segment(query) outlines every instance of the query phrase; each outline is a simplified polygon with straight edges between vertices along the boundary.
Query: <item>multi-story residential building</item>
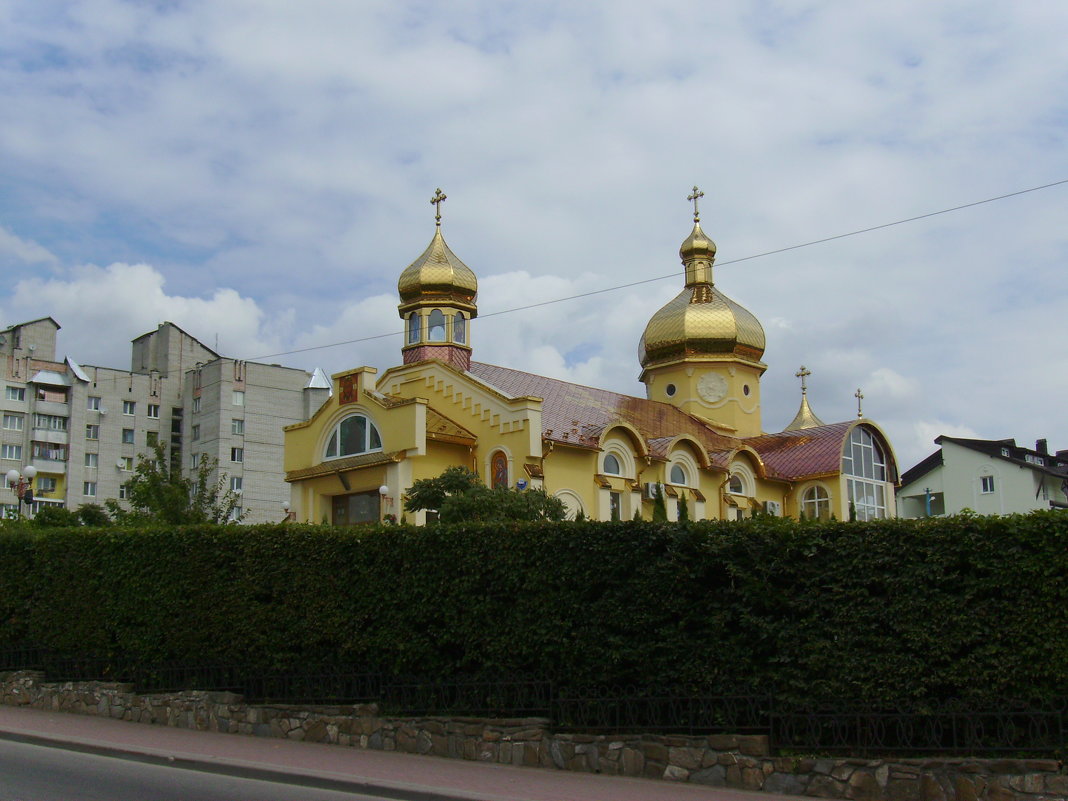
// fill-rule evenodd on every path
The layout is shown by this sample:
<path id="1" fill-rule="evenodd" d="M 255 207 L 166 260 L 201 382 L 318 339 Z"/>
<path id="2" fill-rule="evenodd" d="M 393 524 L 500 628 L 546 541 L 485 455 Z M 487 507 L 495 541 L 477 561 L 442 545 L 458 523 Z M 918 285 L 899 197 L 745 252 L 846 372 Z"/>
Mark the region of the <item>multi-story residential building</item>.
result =
<path id="1" fill-rule="evenodd" d="M 1068 509 L 1068 449 L 1050 453 L 1045 439 L 1038 440 L 1034 449 L 1017 446 L 1015 439 L 987 440 L 952 437 L 943 435 L 935 439 L 938 450 L 902 474 L 902 484 L 897 493 L 898 514 L 902 517 L 915 518 L 959 513 L 967 509 L 980 514 L 1006 514 L 1054 508 Z"/>
<path id="2" fill-rule="evenodd" d="M 282 426 L 304 419 L 330 394 L 324 375 L 286 367 L 239 361 L 221 356 L 171 322 L 133 340 L 130 370 L 77 364 L 72 358 L 56 361 L 56 335 L 60 324 L 48 317 L 0 330 L 5 383 L 0 434 L 0 473 L 31 465 L 37 469 L 30 515 L 47 503 L 75 509 L 83 504 L 125 499 L 125 486 L 140 458 L 152 452 L 157 441 L 163 444 L 173 462 L 191 476 L 203 460 L 216 459 L 231 488 L 240 493 L 247 522 L 262 522 L 284 518 L 283 504 L 290 496 L 282 471 Z M 8 487 L 2 500 L 5 515 L 17 513 L 17 499 Z"/>

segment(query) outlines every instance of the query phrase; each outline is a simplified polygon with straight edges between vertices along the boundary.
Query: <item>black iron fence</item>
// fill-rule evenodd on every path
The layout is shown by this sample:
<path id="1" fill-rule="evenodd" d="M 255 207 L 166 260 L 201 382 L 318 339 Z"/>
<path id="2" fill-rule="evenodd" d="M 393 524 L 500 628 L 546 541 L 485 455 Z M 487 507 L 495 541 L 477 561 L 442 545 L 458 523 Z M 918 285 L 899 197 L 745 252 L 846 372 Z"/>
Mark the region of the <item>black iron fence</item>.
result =
<path id="1" fill-rule="evenodd" d="M 1068 698 L 927 701 L 893 705 L 841 701 L 796 703 L 777 698 L 774 693 L 719 694 L 688 686 L 581 686 L 558 681 L 524 679 L 489 681 L 465 679 L 446 681 L 414 677 L 395 677 L 343 667 L 308 667 L 298 671 L 251 670 L 210 664 L 126 664 L 120 660 L 58 654 L 45 648 L 0 652 L 0 670 L 34 669 L 43 671 L 49 681 L 107 681 L 131 683 L 141 693 L 179 692 L 184 690 L 233 691 L 252 703 L 335 705 L 377 702 L 384 714 L 486 717 L 545 717 L 556 730 L 595 733 L 717 734 L 764 734 L 776 752 L 844 754 L 867 756 L 912 754 L 973 755 L 1007 754 L 1061 756 L 1068 747 Z"/>

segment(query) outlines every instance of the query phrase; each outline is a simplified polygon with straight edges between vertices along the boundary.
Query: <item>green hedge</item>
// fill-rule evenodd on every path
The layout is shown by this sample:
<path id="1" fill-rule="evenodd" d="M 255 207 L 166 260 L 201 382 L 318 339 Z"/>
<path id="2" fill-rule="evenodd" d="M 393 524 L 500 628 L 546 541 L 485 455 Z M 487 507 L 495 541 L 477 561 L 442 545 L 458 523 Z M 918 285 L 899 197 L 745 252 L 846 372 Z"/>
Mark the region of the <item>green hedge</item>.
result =
<path id="1" fill-rule="evenodd" d="M 207 526 L 170 530 L 0 530 L 0 650 L 27 645 L 144 660 L 217 662 L 263 670 L 344 663 L 396 674 L 494 677 L 532 675 L 582 683 L 683 683 L 723 690 L 772 688 L 786 697 L 826 696 L 873 699 L 1068 694 L 1068 515 L 1052 512 L 1019 516 L 824 524 L 762 519 L 732 523 L 657 524 L 642 522 L 339 529 L 315 526 Z"/>

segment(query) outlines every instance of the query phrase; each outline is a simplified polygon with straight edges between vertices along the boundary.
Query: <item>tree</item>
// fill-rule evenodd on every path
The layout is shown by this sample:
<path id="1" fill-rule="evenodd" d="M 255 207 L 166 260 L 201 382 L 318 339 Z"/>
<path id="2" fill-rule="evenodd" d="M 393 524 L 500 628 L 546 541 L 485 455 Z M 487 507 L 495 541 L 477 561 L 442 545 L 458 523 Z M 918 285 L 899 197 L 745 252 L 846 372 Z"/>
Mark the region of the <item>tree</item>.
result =
<path id="1" fill-rule="evenodd" d="M 678 522 L 688 522 L 690 518 L 689 517 L 688 502 L 686 493 L 683 491 L 680 495 L 680 499 L 678 507 Z"/>
<path id="2" fill-rule="evenodd" d="M 477 474 L 463 467 L 455 466 L 446 469 L 441 475 L 435 478 L 416 480 L 405 496 L 404 511 L 437 510 L 439 519 L 443 524 L 468 521 L 539 520 L 565 520 L 566 508 L 561 499 L 546 495 L 543 489 L 516 490 L 502 487 L 491 489 L 485 486 Z"/>
<path id="3" fill-rule="evenodd" d="M 653 502 L 652 522 L 667 522 L 667 517 L 666 505 L 664 497 L 664 490 L 663 486 L 657 482 L 655 496 Z"/>
<path id="4" fill-rule="evenodd" d="M 156 443 L 153 456 L 141 456 L 133 476 L 126 484 L 129 509 L 125 509 L 116 501 L 110 498 L 106 503 L 107 512 L 119 523 L 151 522 L 173 524 L 222 523 L 241 519 L 244 515 L 234 515 L 241 497 L 227 488 L 228 478 L 222 473 L 213 481 L 218 462 L 214 459 L 202 459 L 193 478 L 183 477 L 180 467 L 167 458 L 162 444 Z"/>

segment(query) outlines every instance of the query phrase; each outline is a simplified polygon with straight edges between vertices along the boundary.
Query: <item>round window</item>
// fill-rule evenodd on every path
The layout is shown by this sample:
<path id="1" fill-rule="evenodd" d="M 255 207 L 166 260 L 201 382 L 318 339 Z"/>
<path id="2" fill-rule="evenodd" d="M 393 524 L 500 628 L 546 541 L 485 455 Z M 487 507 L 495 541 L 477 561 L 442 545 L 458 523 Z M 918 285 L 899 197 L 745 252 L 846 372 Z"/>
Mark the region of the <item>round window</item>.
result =
<path id="1" fill-rule="evenodd" d="M 670 397 L 675 395 L 676 391 L 676 386 L 673 384 L 668 384 L 665 389 L 666 395 Z"/>
<path id="2" fill-rule="evenodd" d="M 750 387 L 748 384 L 744 384 L 746 385 L 743 385 L 743 394 L 747 397 L 750 393 Z"/>

